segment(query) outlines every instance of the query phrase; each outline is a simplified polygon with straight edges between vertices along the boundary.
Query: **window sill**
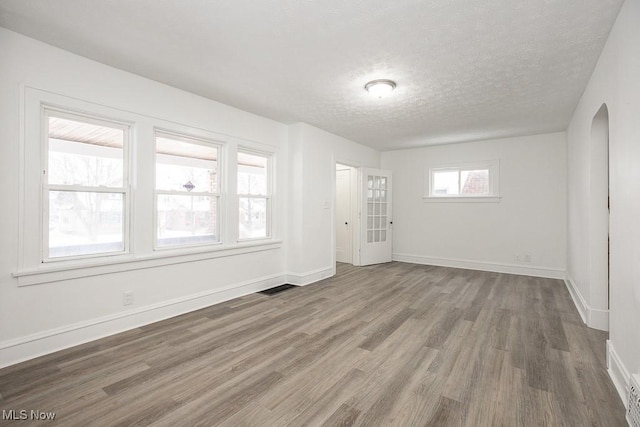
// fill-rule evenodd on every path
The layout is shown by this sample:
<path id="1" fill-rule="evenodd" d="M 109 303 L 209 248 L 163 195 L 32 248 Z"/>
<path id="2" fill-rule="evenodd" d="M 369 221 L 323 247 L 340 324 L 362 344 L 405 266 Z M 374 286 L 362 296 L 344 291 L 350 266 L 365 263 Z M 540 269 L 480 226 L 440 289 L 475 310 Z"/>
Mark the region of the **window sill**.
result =
<path id="1" fill-rule="evenodd" d="M 186 251 L 156 252 L 150 255 L 138 256 L 127 255 L 106 257 L 102 259 L 92 259 L 85 262 L 61 262 L 54 265 L 49 263 L 37 268 L 19 270 L 11 275 L 18 280 L 18 286 L 27 286 L 92 276 L 116 273 L 163 266 L 181 263 L 192 262 L 270 250 L 279 249 L 282 245 L 282 240 L 267 240 L 269 241 L 239 243 L 234 245 L 218 246 L 211 248 L 199 248 Z"/>
<path id="2" fill-rule="evenodd" d="M 425 203 L 433 203 L 431 202 L 440 203 L 499 203 L 501 198 L 500 196 L 456 196 L 436 197 L 431 196 L 422 198 Z"/>

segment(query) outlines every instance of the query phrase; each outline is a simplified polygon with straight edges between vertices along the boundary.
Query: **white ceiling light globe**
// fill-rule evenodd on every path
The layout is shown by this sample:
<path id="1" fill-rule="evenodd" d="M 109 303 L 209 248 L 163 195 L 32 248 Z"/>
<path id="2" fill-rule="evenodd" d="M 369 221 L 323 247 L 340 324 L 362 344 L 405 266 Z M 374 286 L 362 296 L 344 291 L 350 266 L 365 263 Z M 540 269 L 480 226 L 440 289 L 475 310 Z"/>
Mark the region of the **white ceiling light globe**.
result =
<path id="1" fill-rule="evenodd" d="M 365 89 L 373 96 L 379 99 L 383 98 L 393 91 L 396 86 L 395 82 L 385 79 L 381 79 L 375 80 L 369 82 L 365 85 Z"/>

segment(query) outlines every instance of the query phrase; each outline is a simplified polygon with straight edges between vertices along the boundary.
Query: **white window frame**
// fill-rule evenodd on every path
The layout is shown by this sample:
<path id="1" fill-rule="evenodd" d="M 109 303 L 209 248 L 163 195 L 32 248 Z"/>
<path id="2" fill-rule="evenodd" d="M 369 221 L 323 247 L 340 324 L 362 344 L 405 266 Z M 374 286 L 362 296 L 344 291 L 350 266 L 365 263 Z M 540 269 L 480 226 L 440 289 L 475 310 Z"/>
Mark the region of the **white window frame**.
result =
<path id="1" fill-rule="evenodd" d="M 267 162 L 266 171 L 266 194 L 262 195 L 242 194 L 237 191 L 238 211 L 239 213 L 239 200 L 242 198 L 266 199 L 266 236 L 246 238 L 240 238 L 239 233 L 239 222 L 238 225 L 238 242 L 246 242 L 273 239 L 273 207 L 274 159 L 274 153 L 265 151 L 258 150 L 243 146 L 238 146 L 237 151 L 238 154 L 242 153 L 266 158 Z M 236 154 L 236 166 L 240 167 L 238 161 Z M 236 183 L 238 178 L 238 173 L 236 170 Z"/>
<path id="2" fill-rule="evenodd" d="M 221 187 L 224 181 L 223 164 L 224 153 L 223 152 L 223 144 L 217 141 L 164 129 L 156 128 L 154 130 L 153 172 L 154 204 L 154 235 L 153 239 L 154 245 L 154 251 L 177 250 L 181 248 L 214 246 L 218 246 L 224 243 L 221 234 L 222 227 L 221 204 Z M 158 190 L 156 181 L 157 151 L 156 141 L 158 136 L 163 136 L 177 141 L 210 147 L 215 147 L 217 150 L 216 181 L 216 192 L 190 192 L 178 191 Z M 211 197 L 216 197 L 216 233 L 217 241 L 161 246 L 158 245 L 158 195 L 198 196 Z"/>
<path id="3" fill-rule="evenodd" d="M 475 162 L 465 162 L 446 164 L 430 165 L 425 168 L 424 189 L 423 201 L 427 202 L 499 202 L 501 198 L 499 188 L 499 174 L 500 168 L 498 159 Z M 475 195 L 462 194 L 450 195 L 436 194 L 434 187 L 434 173 L 441 172 L 454 171 L 458 172 L 458 186 L 462 185 L 461 178 L 461 173 L 465 171 L 472 171 L 474 170 L 488 170 L 489 178 L 489 193 L 482 195 Z"/>
<path id="4" fill-rule="evenodd" d="M 21 94 L 19 155 L 20 175 L 18 186 L 19 202 L 15 208 L 19 220 L 17 258 L 17 267 L 12 273 L 19 287 L 48 284 L 54 282 L 199 261 L 279 249 L 283 242 L 278 237 L 275 221 L 277 205 L 275 201 L 276 155 L 281 151 L 278 146 L 242 139 L 188 123 L 180 123 L 138 112 L 107 105 L 98 100 L 87 100 L 23 85 Z M 47 127 L 43 114 L 43 108 L 66 112 L 79 116 L 100 119 L 110 124 L 118 123 L 129 127 L 130 131 L 126 155 L 127 191 L 126 221 L 128 225 L 125 236 L 128 251 L 89 255 L 76 258 L 60 257 L 48 262 L 43 262 L 44 227 L 43 220 L 44 211 L 43 180 L 48 150 L 43 141 L 47 136 Z M 161 251 L 154 251 L 154 238 L 156 231 L 153 220 L 155 180 L 154 133 L 156 129 L 218 143 L 222 146 L 220 153 L 219 182 L 220 202 L 218 206 L 221 244 L 195 247 L 170 247 Z M 271 191 L 270 222 L 271 238 L 237 242 L 237 205 L 234 198 L 236 173 L 234 156 L 238 146 L 257 148 L 259 154 L 271 156 Z"/>
<path id="5" fill-rule="evenodd" d="M 41 117 L 43 130 L 42 135 L 42 154 L 41 167 L 43 171 L 41 187 L 41 202 L 43 207 L 41 216 L 42 226 L 42 232 L 40 256 L 43 263 L 48 263 L 116 256 L 126 254 L 130 252 L 130 170 L 130 157 L 129 153 L 131 125 L 121 121 L 91 114 L 87 114 L 44 104 L 41 104 Z M 48 128 L 50 116 L 123 130 L 123 180 L 122 187 L 86 186 L 55 184 L 48 184 L 49 133 Z M 50 191 L 88 192 L 97 193 L 122 194 L 123 200 L 123 251 L 118 251 L 81 255 L 54 257 L 50 257 L 49 250 L 49 220 L 50 214 L 49 197 Z"/>

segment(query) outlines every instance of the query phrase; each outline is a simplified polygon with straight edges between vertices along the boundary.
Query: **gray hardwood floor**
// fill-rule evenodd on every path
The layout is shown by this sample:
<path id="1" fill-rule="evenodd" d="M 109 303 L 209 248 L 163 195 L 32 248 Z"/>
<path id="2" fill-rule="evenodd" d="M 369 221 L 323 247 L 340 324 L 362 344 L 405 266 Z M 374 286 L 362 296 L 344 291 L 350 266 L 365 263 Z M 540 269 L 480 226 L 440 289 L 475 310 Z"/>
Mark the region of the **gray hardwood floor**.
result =
<path id="1" fill-rule="evenodd" d="M 37 425 L 85 426 L 89 425 L 226 426 L 349 426 L 542 426 L 624 426 L 624 408 L 605 370 L 605 333 L 584 327 L 562 281 L 512 275 L 395 263 L 357 268 L 339 263 L 336 277 L 271 296 L 255 294 L 93 342 L 0 370 L 0 405 L 3 410 L 55 411 L 54 422 L 32 421 Z"/>

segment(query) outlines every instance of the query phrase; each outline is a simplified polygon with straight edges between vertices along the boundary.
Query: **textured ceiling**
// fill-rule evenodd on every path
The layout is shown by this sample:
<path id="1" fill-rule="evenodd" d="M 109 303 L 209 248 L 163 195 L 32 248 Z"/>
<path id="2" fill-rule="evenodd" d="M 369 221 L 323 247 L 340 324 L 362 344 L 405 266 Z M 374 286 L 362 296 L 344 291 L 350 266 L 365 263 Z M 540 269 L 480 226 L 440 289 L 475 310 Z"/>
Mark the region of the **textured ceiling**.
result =
<path id="1" fill-rule="evenodd" d="M 285 123 L 302 121 L 344 137 L 383 150 L 441 143 L 531 134 L 564 130 L 589 78 L 623 0 L 237 0 L 0 0 L 0 25 L 7 28 L 101 62 Z M 377 101 L 363 90 L 365 82 L 378 78 L 394 79 L 399 85 L 389 98 Z"/>

